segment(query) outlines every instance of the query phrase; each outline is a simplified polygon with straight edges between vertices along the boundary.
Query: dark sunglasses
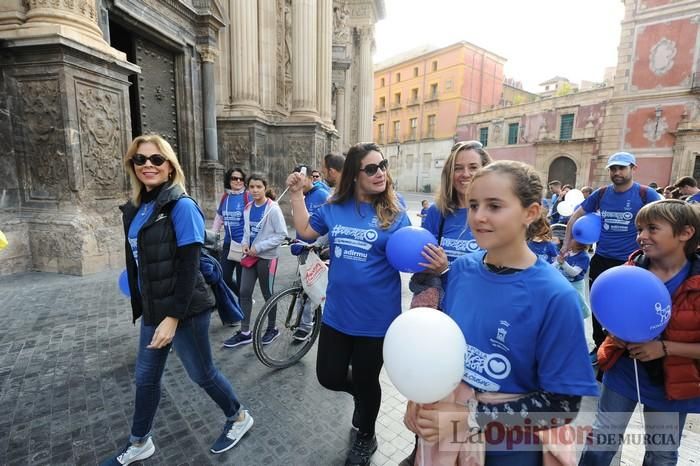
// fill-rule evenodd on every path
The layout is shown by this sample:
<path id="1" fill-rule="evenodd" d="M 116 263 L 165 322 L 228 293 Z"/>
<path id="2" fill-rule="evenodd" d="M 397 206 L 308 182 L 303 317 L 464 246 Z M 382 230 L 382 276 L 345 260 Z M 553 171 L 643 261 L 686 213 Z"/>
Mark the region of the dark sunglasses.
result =
<path id="1" fill-rule="evenodd" d="M 315 174 L 311 176 L 313 177 L 312 178 L 316 179 L 320 178 L 320 175 L 316 174 Z"/>
<path id="2" fill-rule="evenodd" d="M 146 156 L 142 154 L 136 154 L 130 159 L 134 165 L 141 166 L 145 165 L 147 161 L 150 161 L 152 165 L 156 166 L 160 166 L 164 164 L 167 160 L 165 157 L 159 154 L 154 154 L 150 156 Z"/>
<path id="3" fill-rule="evenodd" d="M 483 145 L 480 141 L 472 140 L 470 141 L 464 141 L 458 142 L 452 146 L 451 152 L 462 150 L 483 149 Z"/>
<path id="4" fill-rule="evenodd" d="M 243 177 L 233 176 L 231 178 L 232 181 L 244 181 L 244 178 Z"/>
<path id="5" fill-rule="evenodd" d="M 386 174 L 388 167 L 388 159 L 384 159 L 378 164 L 367 164 L 364 168 L 360 168 L 360 171 L 364 171 L 369 177 L 374 176 L 377 172 L 379 168 Z"/>

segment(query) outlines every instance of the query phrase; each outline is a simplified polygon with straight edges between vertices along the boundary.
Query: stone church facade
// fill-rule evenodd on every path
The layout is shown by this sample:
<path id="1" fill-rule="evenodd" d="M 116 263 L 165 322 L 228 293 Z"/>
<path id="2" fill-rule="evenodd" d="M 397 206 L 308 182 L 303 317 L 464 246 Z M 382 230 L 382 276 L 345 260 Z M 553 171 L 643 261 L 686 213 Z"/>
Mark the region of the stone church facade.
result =
<path id="1" fill-rule="evenodd" d="M 123 265 L 123 236 L 118 206 L 125 201 L 128 186 L 121 160 L 133 136 L 146 133 L 160 133 L 174 146 L 187 177 L 188 191 L 198 200 L 210 220 L 222 190 L 222 172 L 233 165 L 268 175 L 273 185 L 280 188 L 289 169 L 301 161 L 317 166 L 326 152 L 343 150 L 355 141 L 371 139 L 373 24 L 384 15 L 382 0 L 6 0 L 0 4 L 0 226 L 11 245 L 0 253 L 0 275 L 33 270 L 82 275 Z"/>

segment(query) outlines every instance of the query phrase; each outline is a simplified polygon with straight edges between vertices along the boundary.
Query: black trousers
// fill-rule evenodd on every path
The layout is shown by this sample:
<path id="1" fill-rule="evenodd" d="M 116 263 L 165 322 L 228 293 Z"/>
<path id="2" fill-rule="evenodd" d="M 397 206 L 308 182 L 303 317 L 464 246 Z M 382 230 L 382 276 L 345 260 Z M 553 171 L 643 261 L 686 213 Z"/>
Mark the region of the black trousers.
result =
<path id="1" fill-rule="evenodd" d="M 326 388 L 351 394 L 356 400 L 359 417 L 359 431 L 363 433 L 374 434 L 376 420 L 379 412 L 381 401 L 381 392 L 379 376 L 383 363 L 383 337 L 371 337 L 353 336 L 340 332 L 322 323 L 319 337 L 317 363 L 316 370 L 319 383 Z"/>
<path id="2" fill-rule="evenodd" d="M 589 290 L 597 277 L 605 271 L 613 267 L 624 264 L 627 261 L 604 257 L 597 254 L 595 254 L 591 259 L 589 270 Z M 596 351 L 607 335 L 593 313 L 592 317 L 593 331 L 593 338 L 596 346 L 594 351 Z"/>

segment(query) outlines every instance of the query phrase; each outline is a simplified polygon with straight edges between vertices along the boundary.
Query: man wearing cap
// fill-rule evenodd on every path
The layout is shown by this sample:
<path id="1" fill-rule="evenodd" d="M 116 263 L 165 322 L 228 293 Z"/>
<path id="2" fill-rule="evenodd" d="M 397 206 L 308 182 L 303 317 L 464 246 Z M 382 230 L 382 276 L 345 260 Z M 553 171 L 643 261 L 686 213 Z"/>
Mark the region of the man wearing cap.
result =
<path id="1" fill-rule="evenodd" d="M 610 156 L 606 165 L 612 184 L 595 190 L 575 211 L 568 222 L 563 246 L 560 253 L 562 257 L 568 250 L 573 225 L 582 216 L 589 213 L 599 211 L 601 218 L 601 232 L 595 253 L 590 262 L 589 275 L 589 286 L 605 270 L 625 263 L 631 253 L 637 250 L 635 217 L 643 205 L 661 199 L 660 195 L 652 189 L 634 182 L 633 177 L 637 167 L 634 155 L 627 152 L 618 152 Z M 594 353 L 605 338 L 605 333 L 597 319 L 593 315 L 593 336 L 596 346 Z"/>
<path id="2" fill-rule="evenodd" d="M 700 190 L 698 187 L 697 182 L 694 178 L 689 176 L 685 176 L 676 181 L 675 186 L 680 192 L 684 196 L 688 196 L 686 200 L 689 203 L 700 203 Z"/>

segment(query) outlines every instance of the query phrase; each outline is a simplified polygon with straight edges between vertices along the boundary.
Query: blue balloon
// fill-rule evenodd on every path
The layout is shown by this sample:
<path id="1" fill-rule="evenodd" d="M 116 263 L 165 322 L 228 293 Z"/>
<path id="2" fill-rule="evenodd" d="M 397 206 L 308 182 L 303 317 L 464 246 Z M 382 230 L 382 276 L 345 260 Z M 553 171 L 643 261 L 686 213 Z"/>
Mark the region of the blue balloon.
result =
<path id="1" fill-rule="evenodd" d="M 386 255 L 388 260 L 393 267 L 402 272 L 409 272 L 414 273 L 423 271 L 425 268 L 417 264 L 428 261 L 420 254 L 428 243 L 437 244 L 437 241 L 433 234 L 424 228 L 412 226 L 408 226 L 399 229 L 390 236 L 386 246 Z"/>
<path id="2" fill-rule="evenodd" d="M 123 270 L 119 277 L 118 282 L 119 288 L 124 295 L 129 298 L 130 298 L 130 287 L 129 287 L 127 271 Z"/>
<path id="3" fill-rule="evenodd" d="M 641 343 L 652 340 L 662 333 L 668 323 L 671 313 L 671 297 L 664 283 L 652 273 L 640 267 L 623 265 L 608 269 L 596 278 L 592 286 L 590 296 L 591 307 L 594 314 L 603 327 L 615 336 L 626 342 Z"/>
<path id="4" fill-rule="evenodd" d="M 592 244 L 598 241 L 601 233 L 602 225 L 600 214 L 596 213 L 589 213 L 579 218 L 574 224 L 572 230 L 572 236 L 578 243 L 585 244 Z"/>

